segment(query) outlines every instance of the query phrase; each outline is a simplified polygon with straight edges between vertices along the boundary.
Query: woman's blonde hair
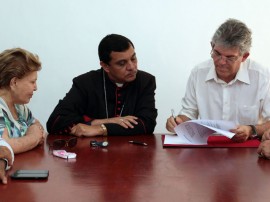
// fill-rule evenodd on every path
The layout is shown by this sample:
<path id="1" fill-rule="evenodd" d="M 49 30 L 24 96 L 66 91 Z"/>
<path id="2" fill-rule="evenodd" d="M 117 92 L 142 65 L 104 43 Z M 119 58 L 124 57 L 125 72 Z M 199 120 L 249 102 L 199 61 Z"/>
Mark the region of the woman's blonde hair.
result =
<path id="1" fill-rule="evenodd" d="M 0 53 L 0 88 L 2 88 L 9 87 L 11 79 L 15 77 L 20 79 L 27 75 L 28 73 L 41 70 L 41 63 L 38 56 L 24 49 L 20 48 L 15 48 L 11 49 L 8 49 Z"/>

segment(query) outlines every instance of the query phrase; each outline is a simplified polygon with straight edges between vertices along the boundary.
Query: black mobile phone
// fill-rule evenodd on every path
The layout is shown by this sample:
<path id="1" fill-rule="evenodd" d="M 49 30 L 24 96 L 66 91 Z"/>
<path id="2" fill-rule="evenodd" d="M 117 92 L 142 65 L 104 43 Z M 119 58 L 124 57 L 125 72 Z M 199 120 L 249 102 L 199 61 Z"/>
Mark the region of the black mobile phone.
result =
<path id="1" fill-rule="evenodd" d="M 13 179 L 47 179 L 49 175 L 49 171 L 47 170 L 18 170 L 16 171 L 9 176 Z"/>

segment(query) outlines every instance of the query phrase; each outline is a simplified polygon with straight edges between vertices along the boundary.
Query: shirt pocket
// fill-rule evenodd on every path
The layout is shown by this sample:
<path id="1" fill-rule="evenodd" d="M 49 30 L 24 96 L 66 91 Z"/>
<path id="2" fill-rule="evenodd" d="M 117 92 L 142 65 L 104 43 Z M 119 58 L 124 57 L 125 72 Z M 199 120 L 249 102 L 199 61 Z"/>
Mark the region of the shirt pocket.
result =
<path id="1" fill-rule="evenodd" d="M 258 123 L 259 117 L 259 105 L 254 105 L 250 106 L 246 105 L 241 105 L 243 106 L 238 106 L 239 124 L 244 125 L 253 125 Z"/>

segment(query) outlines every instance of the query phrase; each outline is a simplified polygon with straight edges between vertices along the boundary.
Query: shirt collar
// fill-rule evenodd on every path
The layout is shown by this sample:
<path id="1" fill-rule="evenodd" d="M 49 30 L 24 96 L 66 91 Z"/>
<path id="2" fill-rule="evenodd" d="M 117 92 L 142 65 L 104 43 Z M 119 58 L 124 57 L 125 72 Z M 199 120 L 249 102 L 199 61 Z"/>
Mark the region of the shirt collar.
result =
<path id="1" fill-rule="evenodd" d="M 250 84 L 250 80 L 248 72 L 247 65 L 246 66 L 244 61 L 243 63 L 241 63 L 240 67 L 234 80 L 233 80 L 229 83 L 233 83 L 238 80 L 244 83 Z M 211 63 L 210 66 L 210 68 L 205 80 L 205 82 L 209 81 L 213 79 L 217 82 L 221 80 L 217 77 L 217 75 L 215 69 L 214 63 Z"/>

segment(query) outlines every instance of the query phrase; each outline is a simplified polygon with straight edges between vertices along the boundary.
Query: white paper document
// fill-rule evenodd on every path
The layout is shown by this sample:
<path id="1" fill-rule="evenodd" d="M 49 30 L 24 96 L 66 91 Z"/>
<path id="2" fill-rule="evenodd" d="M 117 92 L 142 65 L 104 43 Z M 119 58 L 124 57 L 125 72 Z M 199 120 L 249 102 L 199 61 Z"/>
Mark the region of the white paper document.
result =
<path id="1" fill-rule="evenodd" d="M 218 133 L 219 135 L 223 135 L 229 138 L 232 138 L 235 134 L 229 131 L 229 130 L 234 129 L 236 128 L 236 124 L 230 121 L 216 120 L 191 120 L 180 124 L 174 128 L 177 135 L 177 136 L 166 135 L 165 137 L 164 144 L 191 144 L 206 145 L 208 137 L 214 133 Z"/>

